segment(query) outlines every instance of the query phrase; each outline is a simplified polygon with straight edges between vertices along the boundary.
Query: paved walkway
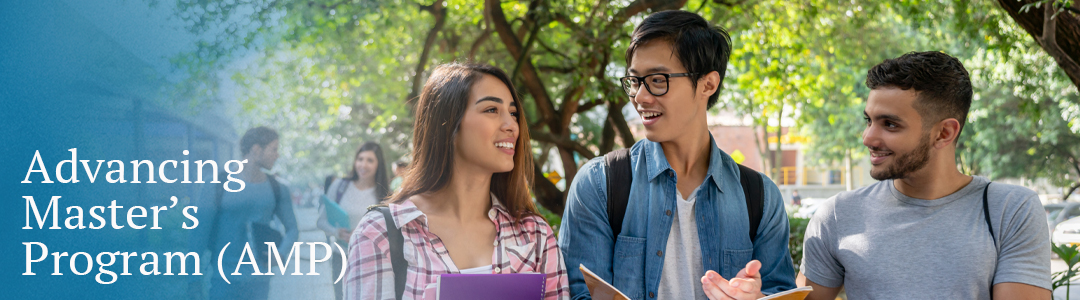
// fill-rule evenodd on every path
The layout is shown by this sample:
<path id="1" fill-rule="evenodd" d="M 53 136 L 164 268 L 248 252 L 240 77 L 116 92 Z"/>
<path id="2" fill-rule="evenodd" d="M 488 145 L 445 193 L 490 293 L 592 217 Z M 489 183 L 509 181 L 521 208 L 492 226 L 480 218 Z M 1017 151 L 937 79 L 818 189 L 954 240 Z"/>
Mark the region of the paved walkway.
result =
<path id="1" fill-rule="evenodd" d="M 306 275 L 302 276 L 292 275 L 275 275 L 272 279 L 269 300 L 303 299 L 318 300 L 334 300 L 335 297 L 331 280 L 331 270 L 330 259 L 326 261 L 315 263 L 310 267 L 321 275 Z M 325 242 L 326 238 L 324 233 L 316 227 L 316 223 L 318 216 L 317 208 L 298 207 L 294 205 L 294 209 L 299 229 L 299 242 Z M 326 255 L 321 248 L 317 246 L 314 255 L 309 254 L 309 245 L 304 245 L 301 249 L 302 265 L 300 270 L 305 274 L 309 272 L 310 257 L 321 259 Z M 294 267 L 290 265 L 288 269 L 291 274 Z"/>

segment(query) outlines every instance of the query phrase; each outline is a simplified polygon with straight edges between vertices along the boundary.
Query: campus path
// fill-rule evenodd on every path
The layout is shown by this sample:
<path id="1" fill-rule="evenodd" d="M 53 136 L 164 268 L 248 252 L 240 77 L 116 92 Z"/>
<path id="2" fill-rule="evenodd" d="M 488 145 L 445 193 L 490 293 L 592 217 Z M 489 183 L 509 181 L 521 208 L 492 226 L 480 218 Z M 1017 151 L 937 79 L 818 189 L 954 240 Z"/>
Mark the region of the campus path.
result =
<path id="1" fill-rule="evenodd" d="M 321 275 L 311 276 L 275 275 L 271 280 L 271 287 L 268 300 L 306 299 L 315 300 L 334 300 L 335 297 L 331 280 L 331 270 L 330 260 L 315 263 L 310 266 Z M 299 242 L 326 242 L 325 234 L 317 228 L 316 223 L 318 216 L 318 209 L 314 207 L 306 207 L 302 206 L 293 206 L 299 230 Z M 318 246 L 313 256 L 308 253 L 309 245 L 304 245 L 301 252 L 302 260 L 301 272 L 308 273 L 310 258 L 321 259 L 325 254 Z M 290 274 L 294 267 L 290 264 L 289 269 Z"/>

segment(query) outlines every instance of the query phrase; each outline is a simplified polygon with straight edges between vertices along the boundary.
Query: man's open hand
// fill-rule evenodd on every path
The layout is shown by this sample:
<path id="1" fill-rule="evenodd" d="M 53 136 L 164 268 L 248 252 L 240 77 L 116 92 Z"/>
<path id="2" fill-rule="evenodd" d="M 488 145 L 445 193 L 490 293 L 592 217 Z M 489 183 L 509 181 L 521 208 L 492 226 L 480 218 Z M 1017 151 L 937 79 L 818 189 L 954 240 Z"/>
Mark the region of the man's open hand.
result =
<path id="1" fill-rule="evenodd" d="M 706 294 L 710 300 L 749 300 L 756 299 L 766 296 L 760 292 L 762 284 L 760 272 L 761 264 L 758 260 L 751 260 L 735 277 L 730 280 L 724 278 L 716 272 L 711 270 L 706 272 L 705 276 L 701 278 L 702 286 Z"/>

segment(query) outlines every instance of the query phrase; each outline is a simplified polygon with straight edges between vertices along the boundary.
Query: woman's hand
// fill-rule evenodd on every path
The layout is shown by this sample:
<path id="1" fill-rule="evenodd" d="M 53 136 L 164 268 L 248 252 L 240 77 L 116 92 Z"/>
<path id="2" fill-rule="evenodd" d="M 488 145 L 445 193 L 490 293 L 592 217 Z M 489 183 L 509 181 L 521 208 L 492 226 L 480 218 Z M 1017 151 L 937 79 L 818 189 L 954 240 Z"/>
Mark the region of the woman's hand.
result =
<path id="1" fill-rule="evenodd" d="M 338 239 L 347 242 L 349 242 L 352 233 L 350 230 L 343 228 L 338 228 Z"/>

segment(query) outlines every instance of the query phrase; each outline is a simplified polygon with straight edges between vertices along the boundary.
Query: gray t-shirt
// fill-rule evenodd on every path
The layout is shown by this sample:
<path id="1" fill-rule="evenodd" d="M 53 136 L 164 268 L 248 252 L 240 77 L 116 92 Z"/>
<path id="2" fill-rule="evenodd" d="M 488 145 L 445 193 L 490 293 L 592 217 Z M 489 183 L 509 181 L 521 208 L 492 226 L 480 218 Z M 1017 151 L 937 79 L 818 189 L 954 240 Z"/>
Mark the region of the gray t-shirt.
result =
<path id="1" fill-rule="evenodd" d="M 891 179 L 854 191 L 841 193 L 823 202 L 806 229 L 802 272 L 811 282 L 830 287 L 844 286 L 850 299 L 990 299 L 991 283 L 1015 282 L 1050 289 L 1050 252 L 1049 234 L 1044 212 L 1036 193 L 1023 187 L 998 183 L 991 184 L 988 195 L 990 219 L 997 245 L 986 224 L 982 206 L 983 192 L 989 182 L 986 178 L 975 176 L 971 183 L 955 193 L 939 199 L 925 200 L 908 197 L 897 191 Z"/>
<path id="2" fill-rule="evenodd" d="M 669 234 L 664 252 L 664 259 L 658 291 L 658 299 L 708 299 L 704 292 L 700 280 L 705 273 L 697 227 L 695 213 L 696 195 L 700 187 L 692 192 L 691 196 L 685 199 L 677 190 L 675 218 L 673 218 L 671 231 Z"/>

